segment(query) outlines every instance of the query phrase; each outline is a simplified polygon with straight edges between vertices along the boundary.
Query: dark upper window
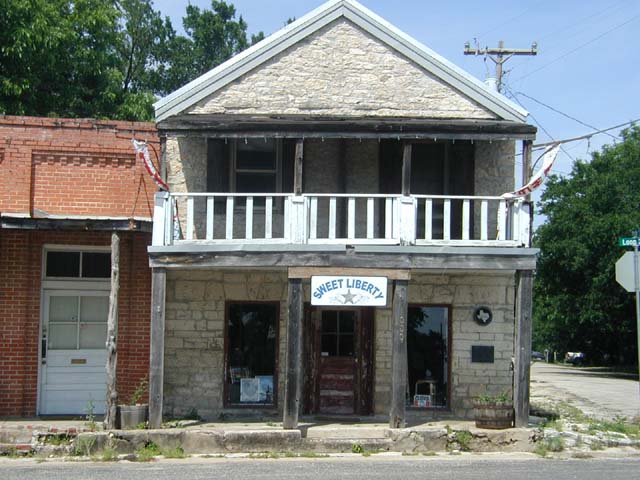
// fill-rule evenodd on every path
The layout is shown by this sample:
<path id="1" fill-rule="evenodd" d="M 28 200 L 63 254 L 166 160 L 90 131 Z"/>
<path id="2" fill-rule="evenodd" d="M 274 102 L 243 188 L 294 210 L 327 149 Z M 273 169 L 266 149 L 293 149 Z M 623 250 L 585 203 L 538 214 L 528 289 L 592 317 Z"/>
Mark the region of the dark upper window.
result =
<path id="1" fill-rule="evenodd" d="M 111 267 L 111 253 L 101 252 L 73 251 L 47 251 L 45 265 L 45 277 L 60 278 L 109 278 Z"/>
<path id="2" fill-rule="evenodd" d="M 321 356 L 354 357 L 354 333 L 356 312 L 352 311 L 322 311 L 321 322 Z"/>
<path id="3" fill-rule="evenodd" d="M 293 185 L 293 161 L 295 149 L 295 140 L 260 137 L 261 138 L 218 139 L 209 139 L 207 149 L 207 192 L 260 193 L 275 193 L 292 191 Z"/>

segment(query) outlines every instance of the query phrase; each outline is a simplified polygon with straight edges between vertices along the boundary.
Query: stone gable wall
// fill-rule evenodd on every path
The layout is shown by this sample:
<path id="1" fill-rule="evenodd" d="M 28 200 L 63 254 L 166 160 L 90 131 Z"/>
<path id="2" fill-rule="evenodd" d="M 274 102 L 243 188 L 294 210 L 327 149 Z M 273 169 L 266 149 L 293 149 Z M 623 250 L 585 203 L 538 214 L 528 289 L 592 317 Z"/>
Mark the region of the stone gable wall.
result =
<path id="1" fill-rule="evenodd" d="M 358 117 L 364 116 L 438 118 L 465 118 L 494 119 L 496 116 L 347 20 L 339 19 L 321 29 L 187 110 L 191 114 L 312 115 Z"/>

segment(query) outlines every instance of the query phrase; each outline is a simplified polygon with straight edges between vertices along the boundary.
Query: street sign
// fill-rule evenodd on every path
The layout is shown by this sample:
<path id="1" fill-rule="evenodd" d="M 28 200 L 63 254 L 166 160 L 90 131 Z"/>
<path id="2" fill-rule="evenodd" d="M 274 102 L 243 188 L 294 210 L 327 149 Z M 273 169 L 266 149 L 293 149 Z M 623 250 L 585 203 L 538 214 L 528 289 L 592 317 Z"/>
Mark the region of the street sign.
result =
<path id="1" fill-rule="evenodd" d="M 616 281 L 625 288 L 628 292 L 635 292 L 634 265 L 634 252 L 628 251 L 615 263 Z M 640 267 L 640 260 L 638 263 Z"/>
<path id="2" fill-rule="evenodd" d="M 619 236 L 618 241 L 620 247 L 625 247 L 632 246 L 630 247 L 640 246 L 639 238 L 635 237 L 620 237 Z"/>

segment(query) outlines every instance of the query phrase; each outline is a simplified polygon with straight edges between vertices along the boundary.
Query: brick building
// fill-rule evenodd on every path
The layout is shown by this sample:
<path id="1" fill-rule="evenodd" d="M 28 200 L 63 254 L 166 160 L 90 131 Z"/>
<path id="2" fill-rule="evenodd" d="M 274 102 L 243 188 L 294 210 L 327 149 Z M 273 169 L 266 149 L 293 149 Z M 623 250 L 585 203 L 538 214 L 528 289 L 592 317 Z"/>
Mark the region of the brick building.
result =
<path id="1" fill-rule="evenodd" d="M 0 416 L 28 416 L 38 414 L 83 414 L 91 401 L 95 413 L 103 412 L 106 387 L 105 364 L 106 315 L 108 307 L 111 233 L 117 231 L 120 236 L 120 281 L 118 347 L 118 388 L 121 398 L 126 398 L 148 371 L 150 274 L 146 249 L 149 243 L 155 186 L 134 156 L 131 138 L 146 139 L 152 145 L 157 142 L 155 126 L 150 123 L 0 116 Z"/>

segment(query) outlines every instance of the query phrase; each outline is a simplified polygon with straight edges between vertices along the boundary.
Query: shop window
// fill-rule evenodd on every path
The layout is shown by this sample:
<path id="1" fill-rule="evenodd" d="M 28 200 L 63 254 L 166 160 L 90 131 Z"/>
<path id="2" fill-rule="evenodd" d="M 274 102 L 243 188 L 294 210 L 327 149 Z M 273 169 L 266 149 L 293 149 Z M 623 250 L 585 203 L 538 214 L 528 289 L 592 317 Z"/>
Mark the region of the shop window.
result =
<path id="1" fill-rule="evenodd" d="M 450 319 L 449 306 L 410 306 L 408 310 L 408 318 L 407 341 L 409 394 L 408 401 L 409 405 L 419 408 L 446 408 L 448 404 L 449 368 L 449 341 Z"/>
<path id="2" fill-rule="evenodd" d="M 109 278 L 111 267 L 111 253 L 101 252 L 75 251 L 47 251 L 45 265 L 45 277 L 50 278 Z"/>
<path id="3" fill-rule="evenodd" d="M 231 303 L 227 305 L 226 342 L 225 402 L 226 406 L 272 406 L 276 404 L 278 327 L 279 309 L 277 304 L 269 303 Z"/>

